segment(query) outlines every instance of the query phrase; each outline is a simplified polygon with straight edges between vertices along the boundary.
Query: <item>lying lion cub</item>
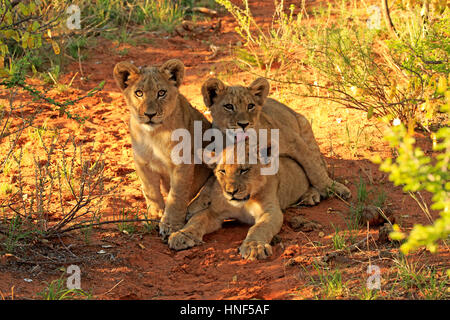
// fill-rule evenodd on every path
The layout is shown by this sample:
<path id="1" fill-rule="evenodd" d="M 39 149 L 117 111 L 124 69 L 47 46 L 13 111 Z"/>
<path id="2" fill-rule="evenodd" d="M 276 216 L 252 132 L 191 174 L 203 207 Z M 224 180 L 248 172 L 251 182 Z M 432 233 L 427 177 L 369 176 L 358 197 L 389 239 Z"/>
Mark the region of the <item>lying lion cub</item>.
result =
<path id="1" fill-rule="evenodd" d="M 161 237 L 166 238 L 170 233 L 183 227 L 188 204 L 197 193 L 211 174 L 211 170 L 204 165 L 186 164 L 174 164 L 171 158 L 171 150 L 178 142 L 171 139 L 172 132 L 176 129 L 187 129 L 193 137 L 194 121 L 202 121 L 203 131 L 212 126 L 201 113 L 192 107 L 185 97 L 177 91 L 184 77 L 184 66 L 181 61 L 174 59 L 166 62 L 160 67 L 147 67 L 139 69 L 133 64 L 125 62 L 118 63 L 114 69 L 114 77 L 119 87 L 122 91 L 131 113 L 129 126 L 130 130 L 135 167 L 142 184 L 142 189 L 149 209 L 162 217 L 159 225 Z M 169 192 L 165 204 L 160 187 Z M 192 156 L 194 151 L 192 147 Z"/>
<path id="2" fill-rule="evenodd" d="M 169 238 L 169 247 L 176 250 L 182 250 L 200 244 L 204 235 L 219 229 L 225 219 L 233 218 L 245 223 L 253 224 L 240 248 L 240 253 L 243 258 L 250 259 L 265 259 L 273 253 L 270 244 L 273 237 L 280 231 L 283 220 L 282 210 L 296 203 L 309 189 L 309 182 L 302 168 L 294 160 L 280 156 L 278 172 L 273 175 L 261 175 L 261 169 L 266 165 L 259 162 L 255 164 L 248 164 L 248 160 L 243 164 L 235 164 L 227 160 L 232 152 L 237 160 L 237 147 L 231 147 L 224 150 L 214 170 L 216 180 L 212 186 L 209 207 L 193 216 L 181 230 L 172 234 Z"/>

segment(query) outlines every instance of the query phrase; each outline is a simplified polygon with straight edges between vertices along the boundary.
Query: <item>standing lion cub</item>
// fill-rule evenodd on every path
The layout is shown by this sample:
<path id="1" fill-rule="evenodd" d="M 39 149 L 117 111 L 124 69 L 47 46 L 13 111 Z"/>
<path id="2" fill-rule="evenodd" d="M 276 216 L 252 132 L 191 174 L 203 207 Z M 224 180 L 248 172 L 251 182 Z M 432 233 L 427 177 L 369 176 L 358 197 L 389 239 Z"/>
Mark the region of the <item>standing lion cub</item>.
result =
<path id="1" fill-rule="evenodd" d="M 178 89 L 182 82 L 184 75 L 184 65 L 180 60 L 174 59 L 166 62 L 160 67 L 145 67 L 140 69 L 128 62 L 119 62 L 114 69 L 114 79 L 121 90 L 130 110 L 130 120 L 129 124 L 135 168 L 142 184 L 142 190 L 146 200 L 148 209 L 162 217 L 159 226 L 161 236 L 165 239 L 173 232 L 182 228 L 185 223 L 187 205 L 197 193 L 211 174 L 211 170 L 204 165 L 194 164 L 173 164 L 171 157 L 172 148 L 179 143 L 171 140 L 172 132 L 177 129 L 187 129 L 193 137 L 194 130 L 194 121 L 201 121 L 203 130 L 209 129 L 211 125 L 201 113 L 195 109 L 191 105 Z M 168 193 L 165 204 L 160 187 Z M 193 156 L 195 150 L 191 147 Z"/>

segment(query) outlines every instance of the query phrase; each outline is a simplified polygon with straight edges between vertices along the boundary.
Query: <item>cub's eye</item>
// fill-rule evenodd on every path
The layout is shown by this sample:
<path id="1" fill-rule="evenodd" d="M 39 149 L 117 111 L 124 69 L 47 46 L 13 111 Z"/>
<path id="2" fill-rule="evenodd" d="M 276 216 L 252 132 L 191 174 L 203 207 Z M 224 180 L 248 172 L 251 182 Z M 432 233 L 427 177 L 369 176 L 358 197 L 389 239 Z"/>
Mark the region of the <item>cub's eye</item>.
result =
<path id="1" fill-rule="evenodd" d="M 158 98 L 164 97 L 165 96 L 167 91 L 165 90 L 159 90 L 157 96 L 158 94 Z"/>
<path id="2" fill-rule="evenodd" d="M 142 97 L 143 95 L 143 91 L 139 90 L 137 90 L 136 89 L 135 94 L 137 97 Z"/>
<path id="3" fill-rule="evenodd" d="M 255 108 L 255 104 L 252 103 L 248 105 L 248 110 L 253 110 Z"/>
<path id="4" fill-rule="evenodd" d="M 221 174 L 225 174 L 225 170 L 219 170 L 217 171 Z"/>
<path id="5" fill-rule="evenodd" d="M 233 111 L 234 110 L 234 106 L 231 104 L 225 104 L 224 107 L 226 110 Z"/>
<path id="6" fill-rule="evenodd" d="M 240 175 L 241 175 L 245 174 L 249 172 L 249 169 L 247 168 L 245 169 L 241 169 L 240 171 Z"/>

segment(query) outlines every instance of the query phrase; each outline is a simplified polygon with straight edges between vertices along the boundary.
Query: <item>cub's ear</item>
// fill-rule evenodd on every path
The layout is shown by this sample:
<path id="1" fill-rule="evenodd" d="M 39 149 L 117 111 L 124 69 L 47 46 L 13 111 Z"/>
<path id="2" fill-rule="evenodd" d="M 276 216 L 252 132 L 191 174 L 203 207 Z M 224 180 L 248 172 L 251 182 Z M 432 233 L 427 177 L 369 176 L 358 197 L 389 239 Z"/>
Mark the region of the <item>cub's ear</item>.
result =
<path id="1" fill-rule="evenodd" d="M 270 86 L 268 81 L 264 78 L 259 78 L 252 82 L 248 88 L 253 95 L 255 96 L 256 102 L 260 105 L 264 105 L 265 102 L 269 92 Z"/>
<path id="2" fill-rule="evenodd" d="M 184 78 L 184 70 L 185 68 L 183 62 L 177 59 L 173 59 L 166 61 L 159 69 L 161 72 L 167 75 L 169 80 L 173 82 L 176 87 L 180 86 Z"/>
<path id="3" fill-rule="evenodd" d="M 201 90 L 203 97 L 204 102 L 207 107 L 209 108 L 214 104 L 216 99 L 218 95 L 225 91 L 226 87 L 226 86 L 221 80 L 214 78 L 210 78 L 203 84 Z"/>
<path id="4" fill-rule="evenodd" d="M 139 74 L 139 69 L 134 65 L 128 62 L 120 62 L 115 65 L 113 73 L 114 77 L 114 78 L 118 86 L 122 91 L 133 83 L 137 78 Z"/>

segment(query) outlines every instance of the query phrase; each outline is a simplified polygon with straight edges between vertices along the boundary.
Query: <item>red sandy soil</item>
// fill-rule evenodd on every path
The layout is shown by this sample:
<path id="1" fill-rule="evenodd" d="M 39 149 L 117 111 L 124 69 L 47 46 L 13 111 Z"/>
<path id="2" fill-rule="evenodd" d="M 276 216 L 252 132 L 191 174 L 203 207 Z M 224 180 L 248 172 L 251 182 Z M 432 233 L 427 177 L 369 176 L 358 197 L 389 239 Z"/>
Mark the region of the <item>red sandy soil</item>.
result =
<path id="1" fill-rule="evenodd" d="M 34 299 L 47 283 L 61 276 L 60 268 L 76 263 L 82 270 L 82 289 L 92 292 L 95 299 L 295 299 L 314 298 L 318 291 L 311 283 L 311 278 L 319 279 L 313 261 L 326 253 L 333 251 L 332 238 L 335 232 L 333 225 L 343 231 L 347 229 L 343 216 L 350 214 L 347 204 L 335 198 L 323 201 L 315 207 L 289 209 L 272 256 L 268 260 L 251 262 L 242 260 L 236 251 L 248 231 L 248 226 L 226 221 L 224 228 L 204 238 L 205 243 L 192 249 L 178 252 L 172 251 L 159 238 L 156 231 L 125 234 L 113 226 L 96 229 L 87 243 L 82 234 L 75 232 L 53 241 L 33 244 L 29 252 L 38 261 L 21 262 L 13 257 L 0 257 L 0 291 L 5 298 L 10 298 L 13 287 L 15 299 Z M 47 85 L 40 86 L 56 100 L 73 99 L 88 91 L 102 81 L 106 81 L 103 91 L 76 104 L 70 111 L 90 117 L 83 126 L 65 117 L 57 117 L 57 112 L 47 108 L 40 116 L 37 125 L 47 119 L 47 127 L 59 128 L 61 135 L 75 134 L 76 141 L 95 155 L 102 153 L 106 163 L 106 176 L 112 178 L 106 183 L 110 185 L 119 183 L 116 196 L 106 199 L 104 206 L 105 216 L 117 215 L 122 208 L 144 210 L 145 205 L 138 179 L 130 174 L 134 172 L 127 121 L 129 111 L 112 77 L 113 66 L 119 61 L 132 60 L 137 65 L 158 65 L 170 58 L 180 58 L 186 66 L 186 77 L 180 91 L 199 109 L 205 111 L 200 92 L 201 83 L 215 73 L 230 71 L 234 74 L 226 82 L 249 83 L 253 77 L 239 73 L 238 69 L 227 70 L 231 57 L 228 50 L 241 40 L 234 32 L 235 22 L 231 16 L 221 13 L 222 27 L 220 33 L 206 32 L 202 35 L 184 37 L 149 32 L 137 38 L 137 45 L 122 44 L 99 38 L 95 47 L 88 49 L 88 58 L 82 62 L 82 73 L 78 61 L 68 65 L 60 81 L 67 84 L 78 71 L 70 90 L 61 93 Z M 401 226 L 408 231 L 415 223 L 428 224 L 427 219 L 413 199 L 389 182 L 386 174 L 369 160 L 377 153 L 384 158 L 391 157 L 391 151 L 377 130 L 371 130 L 368 142 L 352 153 L 346 144 L 345 125 L 366 124 L 373 129 L 380 124 L 367 121 L 365 114 L 333 107 L 329 109 L 313 127 L 317 140 L 335 178 L 347 184 L 354 194 L 360 177 L 367 181 L 369 189 L 383 189 L 387 195 L 387 202 Z M 367 266 L 371 263 L 380 266 L 382 279 L 380 297 L 389 297 L 396 271 L 393 260 L 398 249 L 391 244 L 379 244 L 374 249 L 353 253 L 331 262 L 330 270 L 340 269 L 349 290 L 343 298 L 356 298 L 364 287 L 367 279 Z M 443 246 L 438 255 L 432 255 L 422 250 L 411 256 L 412 260 L 434 266 L 449 266 L 449 249 Z M 322 225 L 321 229 L 309 231 L 294 231 L 287 222 L 295 215 L 301 215 Z M 251 1 L 254 15 L 258 21 L 270 22 L 273 9 L 272 1 L 261 1 L 256 5 Z M 294 109 L 310 118 L 316 115 L 319 102 L 309 101 L 303 106 Z M 367 237 L 373 245 L 378 236 L 378 229 L 361 227 L 357 236 L 358 240 Z M 430 154 L 431 144 L 428 137 L 417 134 L 419 145 Z M 211 60 L 210 42 L 220 47 L 220 53 Z M 399 298 L 421 298 L 417 293 L 404 292 Z M 127 48 L 129 53 L 121 57 L 117 51 Z M 202 25 L 216 25 L 218 17 Z M 64 258 L 65 263 L 53 263 L 59 256 Z M 430 204 L 430 196 L 426 193 L 425 200 Z M 6 98 L 8 93 L 2 92 L 0 98 Z M 21 143 L 26 145 L 26 136 Z"/>

